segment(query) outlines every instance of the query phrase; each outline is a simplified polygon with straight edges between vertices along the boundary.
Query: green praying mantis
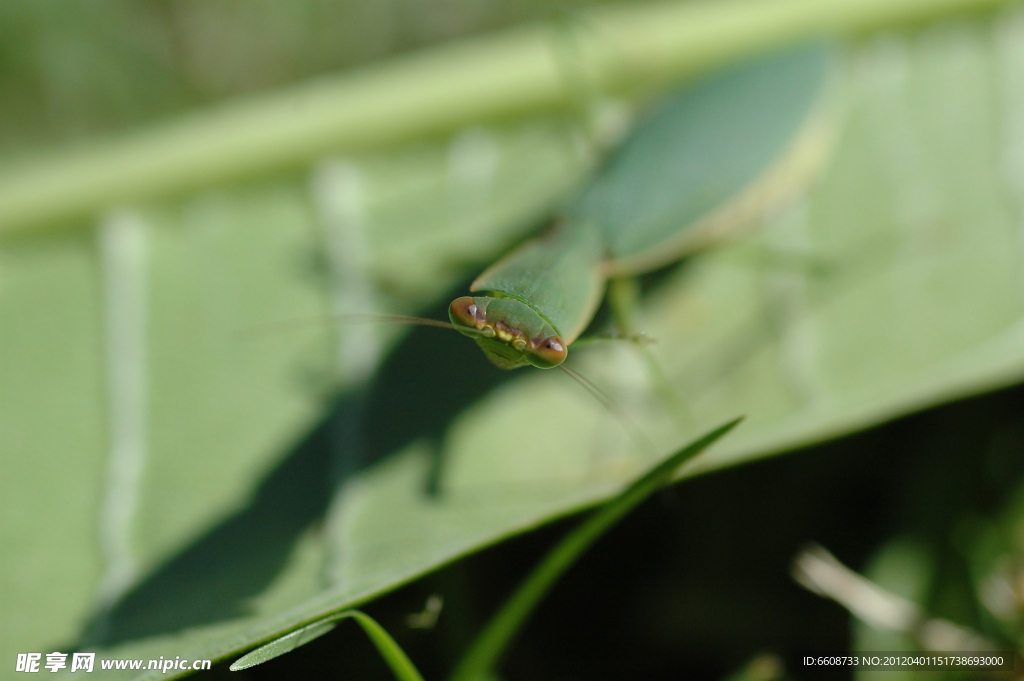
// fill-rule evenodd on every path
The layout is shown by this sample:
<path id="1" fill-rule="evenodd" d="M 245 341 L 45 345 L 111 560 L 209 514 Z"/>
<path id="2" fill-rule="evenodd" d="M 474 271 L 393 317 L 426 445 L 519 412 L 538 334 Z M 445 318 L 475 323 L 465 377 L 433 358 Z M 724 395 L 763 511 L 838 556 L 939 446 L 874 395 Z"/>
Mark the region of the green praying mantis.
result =
<path id="1" fill-rule="evenodd" d="M 345 315 L 347 321 L 388 321 L 454 329 L 474 339 L 494 365 L 506 370 L 526 366 L 563 369 L 609 407 L 610 401 L 586 379 L 564 365 L 569 349 L 593 319 L 610 283 L 655 270 L 720 239 L 796 198 L 818 173 L 832 145 L 837 128 L 837 50 L 816 43 L 758 57 L 684 87 L 662 101 L 611 156 L 597 177 L 572 201 L 543 234 L 522 245 L 484 271 L 469 287 L 474 296 L 461 296 L 449 305 L 449 322 L 401 315 Z"/>
<path id="2" fill-rule="evenodd" d="M 816 45 L 764 56 L 714 75 L 669 96 L 631 135 L 586 190 L 573 201 L 544 234 L 524 244 L 486 270 L 470 286 L 475 296 L 460 297 L 449 305 L 451 326 L 474 339 L 495 365 L 506 370 L 528 365 L 544 369 L 563 366 L 568 350 L 592 320 L 610 279 L 642 274 L 675 261 L 793 198 L 814 178 L 827 153 L 835 126 L 826 95 L 836 58 L 833 50 Z"/>

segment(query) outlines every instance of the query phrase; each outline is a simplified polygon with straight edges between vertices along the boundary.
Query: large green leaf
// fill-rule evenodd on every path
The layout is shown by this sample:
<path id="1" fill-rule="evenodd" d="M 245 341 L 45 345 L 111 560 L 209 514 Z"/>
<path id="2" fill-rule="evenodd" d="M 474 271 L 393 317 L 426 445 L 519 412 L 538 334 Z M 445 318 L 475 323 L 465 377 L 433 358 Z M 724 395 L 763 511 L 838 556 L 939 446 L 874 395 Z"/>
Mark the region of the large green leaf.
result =
<path id="1" fill-rule="evenodd" d="M 688 476 L 843 433 L 938 401 L 1016 381 L 1024 370 L 1019 234 L 1024 200 L 1023 19 L 1010 12 L 986 21 L 946 23 L 914 34 L 873 37 L 850 54 L 848 119 L 830 167 L 808 197 L 739 243 L 704 253 L 661 281 L 642 304 L 637 323 L 659 342 L 650 349 L 676 397 L 667 401 L 635 347 L 612 346 L 575 353 L 569 361 L 615 398 L 659 449 L 638 448 L 593 398 L 558 372 L 492 370 L 472 343 L 428 328 L 408 334 L 371 326 L 266 331 L 265 326 L 340 309 L 403 312 L 425 309 L 518 236 L 589 170 L 590 156 L 579 154 L 571 124 L 551 119 L 470 131 L 396 153 L 325 160 L 310 172 L 202 192 L 177 202 L 108 211 L 96 230 L 7 243 L 0 262 L 0 430 L 3 434 L 4 659 L 17 652 L 65 650 L 81 638 L 103 658 L 222 658 L 372 597 L 465 553 L 599 501 L 657 457 L 728 418 L 745 413 L 749 419 L 728 440 L 684 469 Z"/>

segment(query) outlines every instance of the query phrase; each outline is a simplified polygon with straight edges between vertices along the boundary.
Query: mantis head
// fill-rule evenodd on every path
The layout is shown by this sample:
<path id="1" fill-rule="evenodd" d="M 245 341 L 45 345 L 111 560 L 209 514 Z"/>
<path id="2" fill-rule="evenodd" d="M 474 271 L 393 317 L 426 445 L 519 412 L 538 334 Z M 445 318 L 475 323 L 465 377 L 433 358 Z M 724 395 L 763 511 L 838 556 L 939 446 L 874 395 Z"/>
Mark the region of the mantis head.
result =
<path id="1" fill-rule="evenodd" d="M 502 297 L 476 297 L 464 296 L 453 301 L 449 308 L 449 316 L 453 325 L 463 334 L 474 338 L 491 361 L 500 368 L 510 369 L 529 364 L 539 368 L 552 368 L 561 364 L 567 356 L 567 347 L 555 328 L 530 306 L 514 298 Z"/>

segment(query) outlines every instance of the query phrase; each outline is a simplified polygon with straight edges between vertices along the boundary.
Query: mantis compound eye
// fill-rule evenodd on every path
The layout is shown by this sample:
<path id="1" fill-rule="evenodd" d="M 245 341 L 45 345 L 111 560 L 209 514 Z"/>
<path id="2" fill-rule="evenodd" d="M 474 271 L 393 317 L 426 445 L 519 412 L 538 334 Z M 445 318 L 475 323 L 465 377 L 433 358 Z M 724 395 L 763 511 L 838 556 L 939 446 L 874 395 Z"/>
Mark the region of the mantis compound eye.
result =
<path id="1" fill-rule="evenodd" d="M 550 336 L 541 340 L 535 345 L 531 343 L 532 349 L 526 356 L 528 361 L 533 365 L 539 368 L 552 368 L 562 363 L 567 358 L 567 349 L 565 344 L 559 336 Z"/>
<path id="2" fill-rule="evenodd" d="M 478 309 L 472 297 L 468 296 L 463 296 L 452 302 L 449 308 L 449 316 L 453 324 L 470 328 L 477 329 L 477 313 Z"/>

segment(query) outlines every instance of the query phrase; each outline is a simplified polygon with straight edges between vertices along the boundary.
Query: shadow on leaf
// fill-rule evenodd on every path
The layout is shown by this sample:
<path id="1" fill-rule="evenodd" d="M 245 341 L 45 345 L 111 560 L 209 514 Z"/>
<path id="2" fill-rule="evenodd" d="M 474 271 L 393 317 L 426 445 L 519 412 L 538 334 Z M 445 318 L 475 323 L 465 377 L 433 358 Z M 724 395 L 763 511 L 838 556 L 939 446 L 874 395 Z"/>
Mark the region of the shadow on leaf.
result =
<path id="1" fill-rule="evenodd" d="M 144 579 L 108 609 L 94 614 L 78 644 L 107 646 L 235 618 L 252 613 L 250 601 L 264 591 L 281 572 L 303 532 L 323 519 L 335 489 L 356 473 L 421 438 L 438 440 L 458 413 L 513 374 L 495 369 L 466 338 L 436 329 L 415 328 L 388 358 L 368 387 L 339 396 L 330 413 L 268 473 L 244 508 L 222 521 Z M 433 310 L 433 317 L 443 318 L 445 311 Z M 435 487 L 430 480 L 423 481 L 428 490 Z"/>

